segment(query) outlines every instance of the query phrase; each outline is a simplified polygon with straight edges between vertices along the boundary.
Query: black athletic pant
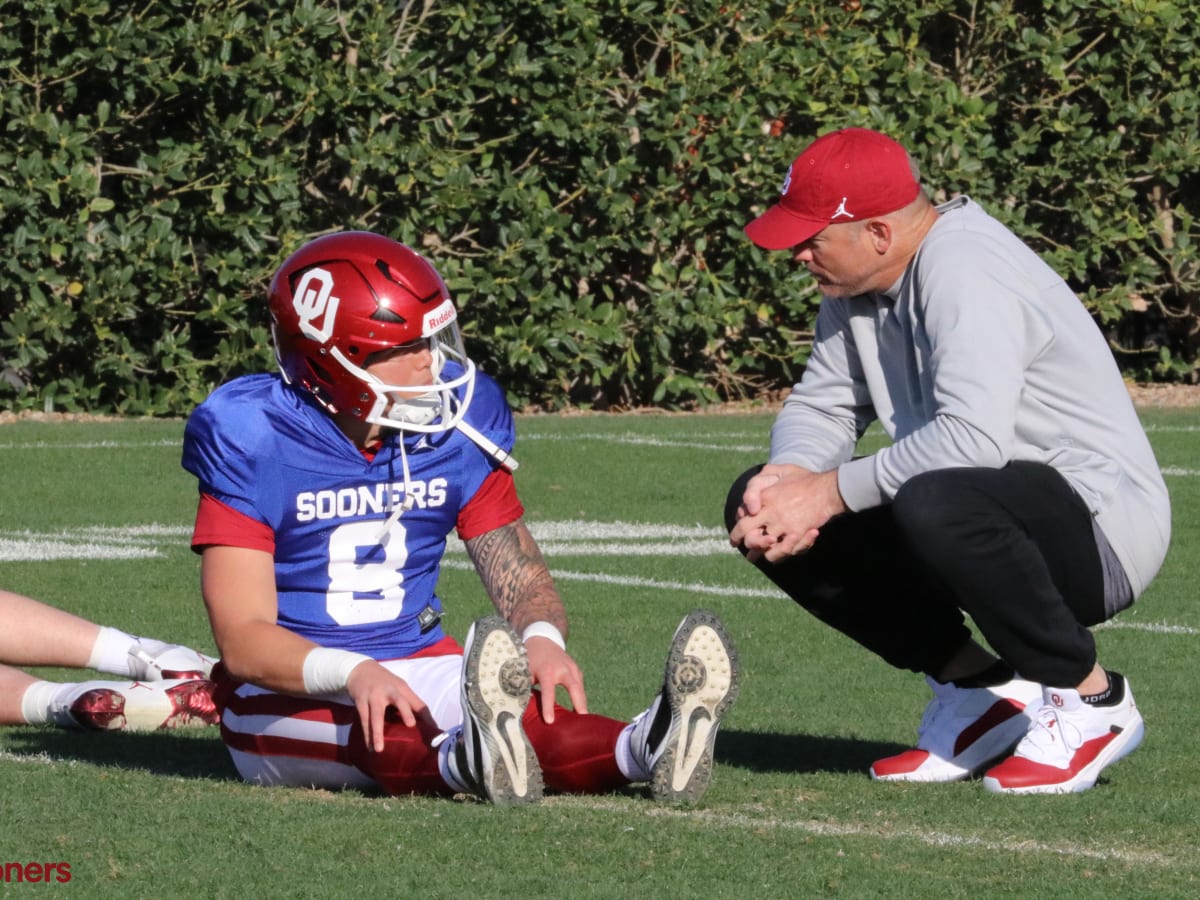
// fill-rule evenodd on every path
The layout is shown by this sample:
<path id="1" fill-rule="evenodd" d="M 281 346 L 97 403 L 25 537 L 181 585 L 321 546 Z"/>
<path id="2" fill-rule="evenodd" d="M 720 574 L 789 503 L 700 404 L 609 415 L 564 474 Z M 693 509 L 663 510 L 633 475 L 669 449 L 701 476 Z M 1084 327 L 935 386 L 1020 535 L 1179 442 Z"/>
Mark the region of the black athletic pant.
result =
<path id="1" fill-rule="evenodd" d="M 962 614 L 968 614 L 991 649 L 1026 679 L 1055 686 L 1075 686 L 1089 674 L 1096 661 L 1095 644 L 1087 627 L 1105 619 L 1103 572 L 1089 511 L 1067 482 L 1051 466 L 1015 461 L 1001 469 L 956 468 L 927 472 L 906 482 L 891 504 L 839 516 L 827 522 L 811 550 L 774 565 L 762 559 L 755 565 L 803 608 L 897 667 L 935 675 L 971 636 Z M 726 526 L 731 529 L 747 483 L 762 467 L 756 467 L 743 474 L 732 486 L 725 509 Z"/>

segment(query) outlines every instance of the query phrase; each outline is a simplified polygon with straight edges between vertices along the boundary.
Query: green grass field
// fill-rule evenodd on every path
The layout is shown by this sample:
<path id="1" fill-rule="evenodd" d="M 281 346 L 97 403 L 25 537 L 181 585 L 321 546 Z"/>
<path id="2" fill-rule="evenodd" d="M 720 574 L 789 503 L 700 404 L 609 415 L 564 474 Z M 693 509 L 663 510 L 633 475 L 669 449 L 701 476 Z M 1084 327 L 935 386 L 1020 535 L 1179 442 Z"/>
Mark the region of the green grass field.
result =
<path id="1" fill-rule="evenodd" d="M 688 608 L 707 606 L 723 616 L 738 645 L 745 672 L 741 695 L 718 739 L 715 781 L 703 803 L 693 808 L 658 808 L 636 790 L 603 797 L 550 797 L 539 807 L 504 810 L 474 802 L 251 787 L 238 781 L 214 729 L 140 735 L 74 733 L 46 728 L 0 728 L 0 868 L 6 863 L 69 862 L 69 885 L 2 883 L 0 893 L 16 897 L 71 892 L 87 897 L 882 897 L 1194 897 L 1200 895 L 1200 778 L 1197 773 L 1200 613 L 1195 602 L 1200 505 L 1200 410 L 1148 410 L 1143 413 L 1174 499 L 1173 548 L 1158 580 L 1133 608 L 1097 633 L 1102 662 L 1127 674 L 1146 718 L 1147 736 L 1140 750 L 1108 770 L 1095 790 L 1065 797 L 996 797 L 976 783 L 920 786 L 876 784 L 865 773 L 871 761 L 912 741 L 928 694 L 920 677 L 889 669 L 782 598 L 725 544 L 719 518 L 728 483 L 765 454 L 770 415 L 545 416 L 520 419 L 518 483 L 533 527 L 557 576 L 572 619 L 571 649 L 586 673 L 591 710 L 625 718 L 641 710 L 653 696 L 671 631 Z M 196 486 L 178 464 L 182 422 L 142 421 L 50 424 L 29 421 L 0 426 L 0 584 L 117 627 L 213 649 L 198 594 L 198 561 L 187 547 Z M 463 552 L 450 555 L 440 587 L 456 634 L 489 607 Z M 69 671 L 40 670 L 45 677 L 69 678 Z"/>

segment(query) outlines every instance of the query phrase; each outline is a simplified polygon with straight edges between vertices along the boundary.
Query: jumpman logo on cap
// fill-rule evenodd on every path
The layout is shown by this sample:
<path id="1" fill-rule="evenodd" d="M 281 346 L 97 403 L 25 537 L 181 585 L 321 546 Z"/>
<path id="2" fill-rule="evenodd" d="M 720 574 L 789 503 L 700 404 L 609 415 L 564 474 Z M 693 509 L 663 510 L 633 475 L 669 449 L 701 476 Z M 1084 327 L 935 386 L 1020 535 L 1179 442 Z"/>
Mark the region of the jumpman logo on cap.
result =
<path id="1" fill-rule="evenodd" d="M 842 215 L 852 219 L 855 218 L 854 215 L 848 212 L 845 207 L 848 197 L 843 197 L 837 208 L 830 218 L 835 219 Z"/>

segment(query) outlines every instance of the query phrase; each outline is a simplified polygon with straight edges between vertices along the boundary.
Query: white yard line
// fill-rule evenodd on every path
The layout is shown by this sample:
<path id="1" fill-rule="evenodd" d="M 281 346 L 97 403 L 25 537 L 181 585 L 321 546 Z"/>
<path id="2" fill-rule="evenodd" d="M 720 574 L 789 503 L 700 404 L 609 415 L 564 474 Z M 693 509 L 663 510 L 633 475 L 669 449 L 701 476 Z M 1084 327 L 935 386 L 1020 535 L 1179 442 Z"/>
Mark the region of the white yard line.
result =
<path id="1" fill-rule="evenodd" d="M 720 557 L 737 558 L 721 530 L 710 526 L 566 520 L 528 523 L 548 560 L 580 557 L 629 559 L 635 557 L 691 558 Z M 93 526 L 45 533 L 0 529 L 0 562 L 109 559 L 126 560 L 162 557 L 168 549 L 187 543 L 190 527 L 152 523 L 128 527 Z M 561 582 L 596 583 L 647 590 L 679 592 L 703 596 L 784 599 L 785 595 L 775 588 L 645 577 L 609 571 L 587 571 L 551 566 L 552 575 Z M 1200 629 L 1164 621 L 1148 622 L 1116 619 L 1096 627 L 1107 630 L 1133 630 L 1158 634 L 1192 636 L 1200 634 Z M 443 566 L 450 570 L 473 571 L 462 542 L 451 536 Z"/>
<path id="2" fill-rule="evenodd" d="M 781 816 L 757 804 L 725 809 L 688 810 L 628 801 L 573 796 L 548 798 L 547 803 L 607 812 L 618 812 L 632 820 L 639 814 L 652 819 L 675 819 L 700 828 L 709 827 L 742 831 L 753 834 L 775 831 L 794 831 L 821 837 L 857 837 L 914 842 L 936 847 L 959 847 L 1014 855 L 1036 853 L 1062 858 L 1115 862 L 1143 866 L 1181 866 L 1183 862 L 1154 851 L 1133 850 L 1117 846 L 1091 846 L 1076 842 L 1050 842 L 1022 839 L 1005 840 L 978 835 L 932 831 L 923 828 L 891 827 L 872 822 L 842 822 Z"/>

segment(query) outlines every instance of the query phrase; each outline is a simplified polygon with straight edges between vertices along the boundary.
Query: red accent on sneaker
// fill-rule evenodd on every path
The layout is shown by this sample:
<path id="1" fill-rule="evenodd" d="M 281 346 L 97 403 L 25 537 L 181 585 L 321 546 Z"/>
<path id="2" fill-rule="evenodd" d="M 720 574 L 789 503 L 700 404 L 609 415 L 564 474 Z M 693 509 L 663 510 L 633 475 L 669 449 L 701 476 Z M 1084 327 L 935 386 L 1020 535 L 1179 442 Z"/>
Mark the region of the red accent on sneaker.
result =
<path id="1" fill-rule="evenodd" d="M 994 728 L 1022 713 L 1025 705 L 1014 699 L 1006 698 L 997 701 L 982 715 L 968 726 L 957 736 L 954 746 L 954 757 L 959 756 Z M 918 770 L 930 756 L 928 751 L 917 748 L 913 748 L 896 755 L 879 760 L 872 765 L 871 770 L 876 778 L 885 778 L 912 773 Z"/>
<path id="2" fill-rule="evenodd" d="M 929 758 L 930 752 L 914 748 L 893 756 L 876 761 L 871 767 L 871 771 L 876 778 L 885 778 L 914 772 Z"/>
<path id="3" fill-rule="evenodd" d="M 165 691 L 172 702 L 172 715 L 159 727 L 170 728 L 185 725 L 198 721 L 208 724 L 219 724 L 220 714 L 213 697 L 215 686 L 213 682 L 206 680 L 189 680 Z"/>
<path id="4" fill-rule="evenodd" d="M 1064 769 L 1038 763 L 1020 756 L 1011 756 L 987 772 L 987 778 L 995 782 L 1000 789 L 1009 790 L 1017 788 L 1063 784 L 1072 780 L 1087 766 L 1093 762 L 1105 748 L 1116 738 L 1120 731 L 1114 731 L 1083 743 L 1072 755 L 1069 767 Z"/>
<path id="5" fill-rule="evenodd" d="M 1025 705 L 1014 699 L 1005 698 L 996 702 L 981 716 L 961 732 L 956 739 L 954 747 L 954 755 L 958 756 L 990 730 L 1024 711 Z"/>
<path id="6" fill-rule="evenodd" d="M 93 730 L 121 730 L 126 724 L 124 713 L 125 700 L 123 695 L 115 691 L 101 688 L 87 691 L 79 696 L 71 705 L 70 712 L 75 721 L 83 728 Z"/>

